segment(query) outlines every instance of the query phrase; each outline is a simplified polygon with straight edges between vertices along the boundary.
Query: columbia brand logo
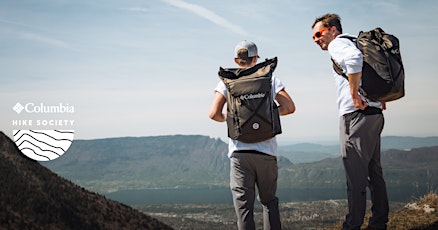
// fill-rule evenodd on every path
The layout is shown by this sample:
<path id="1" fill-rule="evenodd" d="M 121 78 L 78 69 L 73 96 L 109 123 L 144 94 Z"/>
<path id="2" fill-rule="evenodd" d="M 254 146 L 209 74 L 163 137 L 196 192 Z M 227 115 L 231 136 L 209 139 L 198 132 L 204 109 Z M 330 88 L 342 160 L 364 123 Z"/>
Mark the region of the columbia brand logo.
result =
<path id="1" fill-rule="evenodd" d="M 400 54 L 400 50 L 398 49 L 392 49 L 391 52 L 392 54 L 396 55 Z"/>
<path id="2" fill-rule="evenodd" d="M 17 102 L 15 106 L 14 105 L 13 110 L 18 114 L 19 114 L 24 110 L 24 106 L 22 105 L 18 102 Z"/>
<path id="3" fill-rule="evenodd" d="M 58 114 L 65 113 L 74 113 L 74 106 L 72 106 L 68 104 L 59 103 L 54 105 L 46 105 L 42 103 L 37 104 L 33 103 L 27 103 L 24 105 L 18 102 L 12 109 L 18 113 L 16 114 L 20 114 L 23 110 L 27 112 L 27 113 L 44 114 L 51 114 L 60 113 Z"/>
<path id="4" fill-rule="evenodd" d="M 31 159 L 39 161 L 48 161 L 53 160 L 63 155 L 68 149 L 72 143 L 74 136 L 74 130 L 65 127 L 73 127 L 74 120 L 60 117 L 54 117 L 54 114 L 66 114 L 69 116 L 74 113 L 74 106 L 64 103 L 47 104 L 30 102 L 26 103 L 17 102 L 11 109 L 18 114 L 24 114 L 22 115 L 16 115 L 21 119 L 12 119 L 11 126 L 18 129 L 13 129 L 13 135 L 16 145 L 21 152 L 22 153 Z M 35 119 L 28 119 L 31 117 L 35 117 Z M 34 116 L 30 114 L 36 114 Z"/>
<path id="5" fill-rule="evenodd" d="M 240 98 L 241 100 L 256 99 L 265 97 L 265 93 L 259 93 L 255 94 L 251 94 L 241 95 Z"/>

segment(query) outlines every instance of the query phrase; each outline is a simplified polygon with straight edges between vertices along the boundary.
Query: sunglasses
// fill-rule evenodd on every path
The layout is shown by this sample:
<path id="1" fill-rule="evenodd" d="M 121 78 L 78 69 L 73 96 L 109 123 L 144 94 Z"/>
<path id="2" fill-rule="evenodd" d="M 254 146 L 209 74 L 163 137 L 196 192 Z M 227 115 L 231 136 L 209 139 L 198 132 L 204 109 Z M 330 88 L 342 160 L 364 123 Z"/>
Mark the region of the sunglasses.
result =
<path id="1" fill-rule="evenodd" d="M 318 38 L 320 38 L 321 37 L 323 32 L 329 29 L 329 27 L 326 27 L 314 33 L 313 38 L 312 36 L 313 39 Z"/>

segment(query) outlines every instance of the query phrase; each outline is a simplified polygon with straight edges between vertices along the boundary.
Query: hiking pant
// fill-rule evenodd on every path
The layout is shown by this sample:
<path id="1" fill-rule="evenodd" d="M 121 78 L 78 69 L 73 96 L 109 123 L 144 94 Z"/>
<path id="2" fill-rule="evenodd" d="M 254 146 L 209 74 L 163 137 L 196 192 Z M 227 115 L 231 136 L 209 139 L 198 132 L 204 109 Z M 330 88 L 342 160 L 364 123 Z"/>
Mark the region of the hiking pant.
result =
<path id="1" fill-rule="evenodd" d="M 279 202 L 276 196 L 278 170 L 276 157 L 255 152 L 250 150 L 244 153 L 238 152 L 234 152 L 230 159 L 231 164 L 230 175 L 230 186 L 232 194 L 234 206 L 236 212 L 238 229 L 241 230 L 252 230 L 256 229 L 254 219 L 254 206 L 256 190 L 254 185 L 257 185 L 258 193 L 258 199 L 263 207 L 263 220 L 264 230 L 273 229 L 281 229 L 279 210 Z"/>
<path id="2" fill-rule="evenodd" d="M 381 133 L 384 125 L 384 118 L 383 114 L 376 114 L 368 115 L 357 112 L 354 112 L 340 117 L 340 142 L 343 161 L 346 175 L 348 203 L 348 213 L 343 224 L 343 229 L 359 229 L 363 222 L 366 209 L 366 188 L 368 185 L 371 195 L 372 208 L 371 206 L 372 215 L 369 221 L 368 225 L 375 228 L 386 229 L 386 224 L 388 221 L 388 215 L 389 209 L 386 186 L 383 176 L 380 158 Z"/>

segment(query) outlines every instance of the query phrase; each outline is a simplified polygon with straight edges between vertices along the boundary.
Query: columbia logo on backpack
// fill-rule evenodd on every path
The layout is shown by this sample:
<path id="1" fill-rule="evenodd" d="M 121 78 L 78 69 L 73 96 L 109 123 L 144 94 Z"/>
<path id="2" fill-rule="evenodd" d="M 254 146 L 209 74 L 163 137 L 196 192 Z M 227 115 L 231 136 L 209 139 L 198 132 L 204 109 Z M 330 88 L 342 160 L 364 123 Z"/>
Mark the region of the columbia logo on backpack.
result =
<path id="1" fill-rule="evenodd" d="M 393 49 L 392 48 L 391 53 L 395 55 L 400 55 L 400 50 L 398 49 Z"/>
<path id="2" fill-rule="evenodd" d="M 256 94 L 251 94 L 241 95 L 240 98 L 242 100 L 254 99 L 261 98 L 265 97 L 265 93 L 258 93 Z"/>
<path id="3" fill-rule="evenodd" d="M 403 64 L 400 53 L 399 39 L 394 35 L 385 33 L 381 28 L 377 28 L 367 32 L 360 32 L 357 38 L 346 36 L 342 36 L 339 38 L 347 38 L 354 42 L 363 55 L 362 82 L 360 93 L 373 101 L 386 102 L 396 100 L 405 96 L 404 81 L 405 77 Z M 345 73 L 343 73 L 342 68 L 332 59 L 333 63 L 333 67 L 336 73 L 348 79 Z"/>

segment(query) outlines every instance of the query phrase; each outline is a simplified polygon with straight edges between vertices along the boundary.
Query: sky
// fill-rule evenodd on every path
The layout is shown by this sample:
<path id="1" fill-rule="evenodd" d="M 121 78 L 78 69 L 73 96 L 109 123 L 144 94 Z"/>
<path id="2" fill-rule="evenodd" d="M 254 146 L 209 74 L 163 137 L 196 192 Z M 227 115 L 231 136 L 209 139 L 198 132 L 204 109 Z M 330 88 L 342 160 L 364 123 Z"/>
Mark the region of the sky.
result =
<path id="1" fill-rule="evenodd" d="M 168 0 L 1 0 L 0 8 L 0 130 L 9 135 L 18 128 L 14 121 L 33 119 L 32 129 L 53 128 L 49 126 L 35 127 L 35 119 L 55 121 L 62 120 L 74 121 L 74 125 L 62 128 L 75 130 L 75 139 L 96 139 L 112 137 L 174 135 L 204 135 L 227 141 L 226 124 L 212 121 L 208 117 L 209 108 L 214 96 L 214 88 L 219 80 L 217 74 L 219 67 L 235 67 L 233 60 L 234 46 L 243 39 L 257 43 L 261 60 L 277 56 L 279 61 L 275 74 L 285 85 L 297 108 L 294 114 L 282 117 L 283 133 L 277 137 L 280 144 L 307 142 L 330 142 L 338 139 L 338 117 L 335 88 L 330 57 L 313 42 L 311 26 L 315 18 L 327 13 L 335 13 L 341 16 L 344 32 L 355 35 L 359 32 L 379 27 L 399 38 L 406 77 L 405 83 L 406 97 L 388 104 L 385 113 L 385 128 L 382 135 L 413 136 L 422 137 L 438 135 L 438 63 L 436 58 L 438 53 L 436 13 L 438 9 L 438 0 L 391 0 L 385 1 L 313 0 L 232 1 Z M 70 113 L 50 114 L 17 114 L 12 108 L 18 103 L 48 106 L 61 104 L 71 109 Z"/>

